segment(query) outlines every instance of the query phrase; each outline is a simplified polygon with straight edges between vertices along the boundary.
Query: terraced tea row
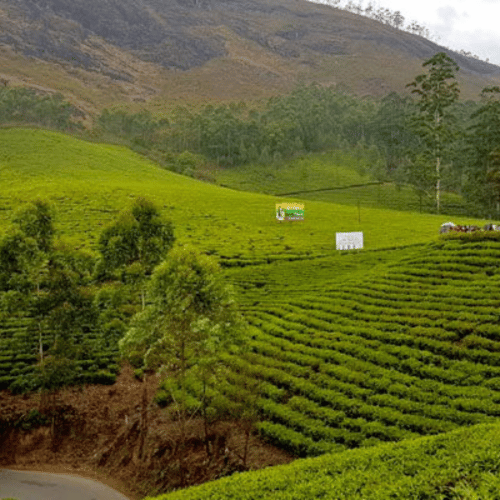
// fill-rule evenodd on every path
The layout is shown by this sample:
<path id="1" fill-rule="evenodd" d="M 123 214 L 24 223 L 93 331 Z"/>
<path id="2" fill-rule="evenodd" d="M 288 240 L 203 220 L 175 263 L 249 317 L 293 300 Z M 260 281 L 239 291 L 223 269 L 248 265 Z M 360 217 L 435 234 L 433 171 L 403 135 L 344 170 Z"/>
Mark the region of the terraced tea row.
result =
<path id="1" fill-rule="evenodd" d="M 24 317 L 20 318 L 8 318 L 0 321 L 0 390 L 9 388 L 16 393 L 32 388 L 34 381 L 33 377 L 38 359 L 39 341 L 36 333 L 28 329 L 29 318 Z M 117 339 L 105 338 L 102 333 L 95 333 L 83 335 L 73 335 L 73 342 L 80 348 L 82 355 L 74 362 L 75 378 L 76 383 L 90 383 L 113 384 L 120 369 L 118 360 L 119 356 L 117 344 Z M 47 338 L 45 348 L 47 348 L 51 339 Z"/>
<path id="2" fill-rule="evenodd" d="M 246 380 L 261 381 L 261 390 L 257 403 L 261 416 L 260 433 L 272 442 L 302 456 L 348 447 L 367 446 L 375 443 L 449 431 L 460 426 L 495 421 L 500 417 L 500 269 L 500 242 L 494 241 L 474 242 L 450 239 L 407 252 L 397 263 L 388 265 L 365 279 L 346 280 L 335 288 L 332 284 L 335 276 L 334 259 L 329 271 L 325 261 L 321 272 L 328 285 L 322 294 L 307 288 L 308 295 L 300 295 L 300 288 L 287 296 L 285 285 L 280 300 L 256 301 L 257 292 L 253 289 L 252 302 L 246 302 L 245 315 L 252 328 L 245 355 L 226 357 L 233 374 L 220 389 L 229 399 Z M 285 274 L 282 278 L 283 285 L 295 278 Z M 278 273 L 273 273 L 273 287 L 278 287 Z"/>

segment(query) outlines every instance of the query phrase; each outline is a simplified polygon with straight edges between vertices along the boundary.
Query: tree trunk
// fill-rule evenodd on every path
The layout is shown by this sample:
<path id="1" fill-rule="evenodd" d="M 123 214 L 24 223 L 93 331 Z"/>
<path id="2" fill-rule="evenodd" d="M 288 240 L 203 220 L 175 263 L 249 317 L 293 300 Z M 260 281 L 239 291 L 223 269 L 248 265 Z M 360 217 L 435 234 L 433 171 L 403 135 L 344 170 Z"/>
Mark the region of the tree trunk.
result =
<path id="1" fill-rule="evenodd" d="M 41 323 L 39 323 L 39 347 L 40 357 L 40 361 L 43 362 L 43 347 L 42 330 Z"/>
<path id="2" fill-rule="evenodd" d="M 437 178 L 436 183 L 436 205 L 438 215 L 440 212 L 440 158 L 438 155 L 437 159 L 436 168 L 436 174 Z"/>
<path id="3" fill-rule="evenodd" d="M 210 457 L 210 447 L 208 437 L 208 424 L 206 406 L 207 408 L 206 399 L 206 382 L 207 381 L 203 380 L 203 415 L 204 427 L 204 431 L 205 437 L 204 435 L 207 458 L 208 457 Z"/>
<path id="4" fill-rule="evenodd" d="M 181 438 L 180 448 L 179 463 L 181 479 L 181 487 L 185 487 L 185 464 L 184 459 L 186 436 L 186 408 L 185 401 L 186 397 L 185 380 L 185 343 L 183 339 L 181 342 L 181 353 L 180 357 L 181 369 L 181 398 L 180 421 L 181 433 L 180 440 Z"/>
<path id="5" fill-rule="evenodd" d="M 251 431 L 251 427 L 250 425 L 246 428 L 245 437 L 245 441 L 243 459 L 243 465 L 246 469 L 247 456 L 248 454 L 249 440 Z"/>
<path id="6" fill-rule="evenodd" d="M 40 358 L 40 362 L 43 362 L 43 345 L 42 326 L 41 319 L 39 319 L 39 324 L 38 322 L 39 330 L 39 344 Z M 40 285 L 38 281 L 37 283 L 37 299 L 39 302 L 40 298 Z M 39 303 L 38 306 L 39 308 Z"/>
<path id="7" fill-rule="evenodd" d="M 148 400 L 146 378 L 144 374 L 143 379 L 143 388 L 142 403 L 140 423 L 139 444 L 138 458 L 141 462 L 145 457 L 145 447 L 146 437 L 148 429 Z"/>
<path id="8" fill-rule="evenodd" d="M 436 110 L 435 118 L 436 124 L 436 146 L 437 150 L 436 161 L 436 208 L 438 215 L 440 212 L 440 153 L 440 139 L 437 130 L 439 126 L 440 120 L 440 116 L 438 111 Z"/>

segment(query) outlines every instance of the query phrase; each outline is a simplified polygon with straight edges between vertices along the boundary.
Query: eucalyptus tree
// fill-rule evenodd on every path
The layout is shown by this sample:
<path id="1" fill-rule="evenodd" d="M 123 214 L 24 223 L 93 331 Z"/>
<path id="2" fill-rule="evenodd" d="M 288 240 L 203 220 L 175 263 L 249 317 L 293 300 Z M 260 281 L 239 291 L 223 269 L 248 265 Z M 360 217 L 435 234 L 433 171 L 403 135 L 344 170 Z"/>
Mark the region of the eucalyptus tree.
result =
<path id="1" fill-rule="evenodd" d="M 420 154 L 427 158 L 429 163 L 434 163 L 435 188 L 436 210 L 440 211 L 441 169 L 442 162 L 447 153 L 446 149 L 454 138 L 455 124 L 452 114 L 448 112 L 450 106 L 458 100 L 459 88 L 455 75 L 459 68 L 455 61 L 443 52 L 436 54 L 431 58 L 423 63 L 423 67 L 429 67 L 429 72 L 417 76 L 413 82 L 409 83 L 406 87 L 413 87 L 412 93 L 418 96 L 418 112 L 412 118 L 412 126 L 422 140 L 424 150 Z"/>
<path id="2" fill-rule="evenodd" d="M 218 264 L 213 258 L 202 254 L 192 247 L 177 247 L 170 252 L 168 258 L 154 270 L 148 289 L 148 305 L 133 318 L 130 329 L 118 344 L 123 356 L 151 370 L 168 372 L 169 381 L 176 380 L 181 391 L 175 396 L 175 390 L 171 391 L 174 408 L 177 414 L 180 429 L 181 447 L 185 445 L 188 413 L 186 380 L 195 373 L 204 381 L 222 361 L 222 356 L 231 346 L 238 343 L 243 329 L 232 293 L 222 278 Z M 184 458 L 182 449 L 180 455 L 181 474 L 184 479 Z"/>
<path id="3" fill-rule="evenodd" d="M 472 123 L 469 128 L 468 138 L 469 150 L 468 188 L 466 193 L 470 199 L 480 203 L 491 211 L 492 204 L 496 204 L 496 213 L 500 213 L 499 207 L 498 184 L 498 159 L 497 155 L 500 148 L 500 87 L 496 86 L 484 87 L 481 93 L 481 106 L 471 115 Z"/>

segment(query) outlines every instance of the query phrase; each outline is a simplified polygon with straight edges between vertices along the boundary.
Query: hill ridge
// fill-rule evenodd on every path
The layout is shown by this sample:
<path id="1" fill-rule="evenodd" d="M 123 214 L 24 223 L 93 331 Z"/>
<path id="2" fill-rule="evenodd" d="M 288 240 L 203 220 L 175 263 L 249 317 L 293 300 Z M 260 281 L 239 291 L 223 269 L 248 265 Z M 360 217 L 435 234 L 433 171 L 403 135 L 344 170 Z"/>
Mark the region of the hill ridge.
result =
<path id="1" fill-rule="evenodd" d="M 475 94 L 488 83 L 500 80 L 500 67 L 454 52 L 424 38 L 386 25 L 372 19 L 328 6 L 299 0 L 293 3 L 282 0 L 223 0 L 160 2 L 153 0 L 123 0 L 119 5 L 108 0 L 45 0 L 43 7 L 28 0 L 0 0 L 0 15 L 2 78 L 13 84 L 33 85 L 60 90 L 84 107 L 101 108 L 104 102 L 120 104 L 116 94 L 132 103 L 153 101 L 158 106 L 161 99 L 183 98 L 195 102 L 205 99 L 257 99 L 288 90 L 298 81 L 318 81 L 323 84 L 346 85 L 358 94 L 380 96 L 392 90 L 404 91 L 404 83 L 396 70 L 415 73 L 421 61 L 439 51 L 445 51 L 456 60 L 462 70 L 468 96 Z M 231 45 L 234 41 L 245 50 L 232 53 Z M 45 74 L 49 67 L 55 70 L 52 75 Z M 89 91 L 89 85 L 97 90 L 93 93 Z"/>

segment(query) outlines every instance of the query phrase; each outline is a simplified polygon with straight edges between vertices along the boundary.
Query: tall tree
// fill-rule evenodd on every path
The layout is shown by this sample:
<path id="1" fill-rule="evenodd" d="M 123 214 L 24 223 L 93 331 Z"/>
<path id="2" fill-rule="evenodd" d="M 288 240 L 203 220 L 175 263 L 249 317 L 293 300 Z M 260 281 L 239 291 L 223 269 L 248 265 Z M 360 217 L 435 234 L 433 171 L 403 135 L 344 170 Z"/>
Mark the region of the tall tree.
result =
<path id="1" fill-rule="evenodd" d="M 230 290 L 221 278 L 219 266 L 213 258 L 204 255 L 193 248 L 184 248 L 180 247 L 171 251 L 168 259 L 156 268 L 152 275 L 148 293 L 148 306 L 134 317 L 131 328 L 118 344 L 123 357 L 143 361 L 145 368 L 157 370 L 163 368 L 168 372 L 170 380 L 178 380 L 181 394 L 175 399 L 180 425 L 181 447 L 185 446 L 187 413 L 187 386 L 188 372 L 193 373 L 193 368 L 198 367 L 205 374 L 207 366 L 215 367 L 229 344 L 237 340 L 241 325 Z M 183 483 L 184 473 L 183 450 L 180 451 L 180 467 Z"/>
<path id="2" fill-rule="evenodd" d="M 483 89 L 481 93 L 481 106 L 470 116 L 473 122 L 468 131 L 469 158 L 467 188 L 466 193 L 469 199 L 489 210 L 491 215 L 492 204 L 497 205 L 495 210 L 499 213 L 497 188 L 498 182 L 498 159 L 496 153 L 500 148 L 500 86 L 490 86 Z"/>
<path id="3" fill-rule="evenodd" d="M 435 174 L 436 208 L 439 214 L 440 208 L 441 174 L 441 164 L 446 151 L 446 147 L 454 136 L 454 123 L 453 116 L 448 111 L 449 107 L 458 99 L 459 93 L 458 83 L 454 77 L 459 68 L 455 61 L 443 52 L 439 52 L 424 63 L 423 67 L 429 67 L 429 72 L 418 76 L 406 87 L 413 87 L 412 93 L 419 96 L 418 106 L 419 112 L 414 116 L 412 121 L 415 131 L 421 138 L 426 149 L 424 154 L 435 164 Z"/>

